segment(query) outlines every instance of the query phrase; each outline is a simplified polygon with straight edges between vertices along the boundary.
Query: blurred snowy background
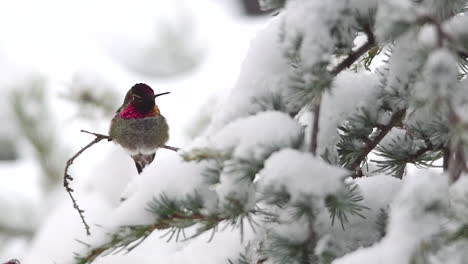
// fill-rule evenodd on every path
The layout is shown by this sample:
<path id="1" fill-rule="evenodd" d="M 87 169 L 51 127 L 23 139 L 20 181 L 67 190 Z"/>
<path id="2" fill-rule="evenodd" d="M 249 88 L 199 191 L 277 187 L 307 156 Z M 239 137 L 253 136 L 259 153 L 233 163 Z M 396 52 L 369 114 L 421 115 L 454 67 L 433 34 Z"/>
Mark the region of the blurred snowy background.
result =
<path id="1" fill-rule="evenodd" d="M 268 20 L 269 14 L 257 15 L 256 0 L 200 0 L 76 1 L 51 0 L 35 1 L 18 0 L 0 2 L 0 181 L 0 262 L 16 257 L 24 263 L 62 263 L 60 256 L 69 256 L 71 245 L 84 236 L 79 220 L 62 186 L 62 177 L 65 161 L 75 152 L 93 138 L 78 131 L 82 129 L 106 134 L 109 122 L 127 90 L 136 82 L 146 82 L 158 92 L 170 91 L 171 95 L 158 100 L 158 105 L 170 124 L 170 145 L 182 147 L 204 130 L 217 103 L 234 84 L 251 38 Z M 117 145 L 100 142 L 76 161 L 72 171 L 75 180 L 72 184 L 78 198 L 90 212 L 91 217 L 105 218 L 108 211 L 117 205 L 131 177 L 138 177 L 131 160 Z M 156 162 L 174 153 L 160 151 L 156 156 Z M 56 232 L 52 238 L 50 229 L 61 224 L 60 230 L 70 230 L 70 232 Z"/>

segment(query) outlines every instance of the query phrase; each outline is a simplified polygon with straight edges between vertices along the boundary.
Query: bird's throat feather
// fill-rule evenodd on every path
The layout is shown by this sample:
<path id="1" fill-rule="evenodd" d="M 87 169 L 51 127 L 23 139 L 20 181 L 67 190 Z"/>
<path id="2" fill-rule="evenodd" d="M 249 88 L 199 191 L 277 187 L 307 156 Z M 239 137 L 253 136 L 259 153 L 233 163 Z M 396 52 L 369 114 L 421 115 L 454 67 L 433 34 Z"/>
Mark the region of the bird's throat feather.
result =
<path id="1" fill-rule="evenodd" d="M 120 118 L 127 119 L 139 119 L 156 116 L 160 114 L 160 111 L 157 105 L 155 104 L 153 108 L 148 111 L 144 112 L 139 110 L 134 104 L 130 104 L 122 110 L 119 115 Z"/>

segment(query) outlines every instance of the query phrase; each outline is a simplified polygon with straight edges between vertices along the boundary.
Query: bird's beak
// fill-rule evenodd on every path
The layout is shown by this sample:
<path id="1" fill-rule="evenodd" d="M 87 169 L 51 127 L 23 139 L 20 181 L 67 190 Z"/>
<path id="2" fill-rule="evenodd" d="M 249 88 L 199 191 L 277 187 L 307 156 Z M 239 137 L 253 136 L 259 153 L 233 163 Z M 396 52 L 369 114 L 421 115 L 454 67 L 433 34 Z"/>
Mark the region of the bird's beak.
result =
<path id="1" fill-rule="evenodd" d="M 165 93 L 160 93 L 153 96 L 153 98 L 155 98 L 159 96 L 165 95 L 171 93 L 169 92 L 163 92 Z"/>

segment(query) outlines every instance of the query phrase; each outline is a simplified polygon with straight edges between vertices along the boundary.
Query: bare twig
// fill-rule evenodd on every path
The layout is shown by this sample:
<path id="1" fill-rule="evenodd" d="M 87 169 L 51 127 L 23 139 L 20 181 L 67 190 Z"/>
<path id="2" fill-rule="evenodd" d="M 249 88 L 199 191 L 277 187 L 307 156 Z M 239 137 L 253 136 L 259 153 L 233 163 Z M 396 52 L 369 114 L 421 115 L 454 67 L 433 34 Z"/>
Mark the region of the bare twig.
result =
<path id="1" fill-rule="evenodd" d="M 81 149 L 67 161 L 64 174 L 64 186 L 72 201 L 74 207 L 78 212 L 81 220 L 85 228 L 87 235 L 90 235 L 90 226 L 86 221 L 84 215 L 84 210 L 79 207 L 75 198 L 72 193 L 74 191 L 69 185 L 73 179 L 68 172 L 69 168 L 73 163 L 75 159 L 79 156 L 87 149 L 104 139 L 108 141 L 112 141 L 113 140 L 110 136 L 97 133 L 91 132 L 84 130 L 79 131 L 85 133 L 95 136 L 95 139 Z M 176 152 L 181 149 L 179 148 L 165 145 L 160 148 L 171 150 Z"/>
<path id="2" fill-rule="evenodd" d="M 165 145 L 160 147 L 162 148 L 174 151 L 175 152 L 176 152 L 180 150 L 181 149 L 176 147 Z"/>
<path id="3" fill-rule="evenodd" d="M 70 166 L 71 166 L 76 158 L 82 154 L 85 150 L 89 148 L 93 145 L 99 142 L 104 139 L 111 141 L 112 139 L 108 136 L 94 133 L 82 130 L 80 131 L 82 132 L 94 135 L 96 138 L 81 149 L 66 162 L 66 165 L 64 173 L 64 186 L 72 201 L 73 205 L 73 206 L 78 212 L 82 222 L 85 228 L 87 236 L 88 235 L 90 235 L 90 227 L 86 221 L 84 215 L 84 210 L 79 207 L 76 200 L 71 192 L 75 191 L 69 186 L 70 181 L 73 181 L 73 178 L 70 176 L 68 171 Z"/>
<path id="4" fill-rule="evenodd" d="M 91 132 L 84 130 L 80 130 L 80 132 L 81 132 L 93 135 L 98 138 L 107 139 L 109 140 L 107 141 L 112 141 L 112 138 L 109 136 L 105 135 L 92 132 Z"/>

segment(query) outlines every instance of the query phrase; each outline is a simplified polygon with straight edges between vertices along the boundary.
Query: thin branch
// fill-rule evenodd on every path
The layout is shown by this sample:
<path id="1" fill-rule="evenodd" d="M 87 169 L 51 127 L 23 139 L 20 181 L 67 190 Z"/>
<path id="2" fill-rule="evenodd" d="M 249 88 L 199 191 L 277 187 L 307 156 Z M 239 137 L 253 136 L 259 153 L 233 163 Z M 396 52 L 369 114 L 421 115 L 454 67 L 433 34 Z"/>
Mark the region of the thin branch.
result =
<path id="1" fill-rule="evenodd" d="M 73 164 L 74 160 L 84 152 L 88 148 L 104 139 L 109 141 L 113 140 L 108 136 L 81 130 L 82 132 L 94 135 L 96 138 L 81 149 L 67 161 L 64 173 L 64 180 L 63 184 L 72 201 L 74 207 L 77 211 L 82 222 L 85 228 L 87 236 L 90 235 L 90 227 L 86 221 L 84 215 L 84 210 L 80 209 L 75 198 L 72 193 L 74 191 L 69 185 L 73 178 L 70 176 L 68 171 L 70 166 Z"/>
<path id="2" fill-rule="evenodd" d="M 331 70 L 331 75 L 337 75 L 342 71 L 350 67 L 357 60 L 363 55 L 376 45 L 376 40 L 370 25 L 365 25 L 363 30 L 367 37 L 367 41 L 360 47 L 356 50 L 352 52 L 342 61 Z M 368 153 L 373 149 L 395 124 L 391 121 L 391 126 L 387 126 L 385 129 L 381 129 L 381 133 L 372 141 L 367 142 L 365 151 L 353 162 L 351 166 L 353 170 L 357 171 L 357 175 L 362 175 L 362 171 L 359 167 L 362 161 L 362 160 L 366 158 Z M 314 114 L 313 126 L 311 134 L 311 140 L 310 151 L 316 156 L 317 141 L 319 125 L 319 120 L 321 100 L 316 104 L 316 108 Z M 401 112 L 400 110 L 398 120 L 393 120 L 395 123 L 403 117 L 405 111 Z"/>
<path id="3" fill-rule="evenodd" d="M 315 231 L 315 224 L 314 226 L 315 221 L 314 217 L 309 217 L 308 221 L 309 233 L 307 240 L 305 242 L 307 243 L 309 252 L 314 252 L 315 249 L 317 245 L 317 243 L 319 239 L 316 232 Z M 312 263 L 308 260 L 307 258 L 307 263 Z M 307 253 L 306 256 L 308 255 Z"/>
<path id="4" fill-rule="evenodd" d="M 450 152 L 451 154 L 450 147 L 450 140 L 448 140 L 447 144 L 448 145 L 444 147 L 443 152 L 443 170 L 444 172 L 448 171 L 449 166 Z"/>
<path id="5" fill-rule="evenodd" d="M 316 155 L 316 154 L 318 142 L 319 122 L 321 105 L 321 99 L 319 99 L 319 102 L 315 104 L 314 109 L 314 116 L 313 114 L 311 137 L 310 151 L 315 157 Z"/>
<path id="6" fill-rule="evenodd" d="M 425 146 L 420 148 L 414 153 L 407 156 L 405 162 L 408 163 L 416 163 L 420 157 L 427 153 L 427 152 L 436 151 L 442 151 L 443 149 L 443 147 L 435 147 L 430 140 L 427 135 L 421 133 L 422 136 L 425 144 Z"/>
<path id="7" fill-rule="evenodd" d="M 360 47 L 356 50 L 352 52 L 340 63 L 333 69 L 331 71 L 331 75 L 336 75 L 349 67 L 358 59 L 364 54 L 370 50 L 376 44 L 375 37 L 369 25 L 365 25 L 364 28 L 364 32 L 367 36 L 367 40 L 365 44 Z M 311 140 L 309 149 L 311 153 L 315 156 L 316 154 L 318 142 L 319 123 L 321 103 L 321 98 L 318 98 L 318 102 L 315 103 L 313 112 L 314 112 L 312 123 L 311 134 Z"/>
<path id="8" fill-rule="evenodd" d="M 174 151 L 175 152 L 176 152 L 180 150 L 181 149 L 176 147 L 165 145 L 160 147 L 162 148 Z"/>
<path id="9" fill-rule="evenodd" d="M 75 198 L 72 194 L 74 190 L 69 186 L 71 181 L 73 181 L 73 179 L 68 172 L 69 168 L 73 163 L 75 159 L 79 156 L 87 149 L 104 139 L 108 141 L 112 141 L 113 140 L 110 136 L 97 133 L 91 132 L 84 130 L 79 131 L 85 133 L 95 136 L 95 139 L 89 143 L 81 149 L 67 161 L 64 173 L 64 186 L 72 201 L 73 207 L 77 210 L 81 220 L 85 228 L 87 235 L 90 235 L 90 226 L 86 221 L 84 215 L 84 210 L 79 207 Z M 181 149 L 179 148 L 165 145 L 160 148 L 171 150 L 176 152 Z"/>
<path id="10" fill-rule="evenodd" d="M 357 173 L 353 176 L 354 178 L 363 176 L 360 167 L 361 164 L 367 156 L 380 142 L 397 123 L 402 120 L 407 110 L 403 109 L 393 113 L 389 123 L 386 125 L 381 127 L 377 135 L 373 139 L 369 139 L 365 142 L 365 146 L 363 152 L 351 163 L 352 164 L 348 167 Z"/>
<path id="11" fill-rule="evenodd" d="M 107 139 L 108 141 L 112 141 L 112 138 L 109 136 L 97 133 L 91 132 L 84 130 L 80 130 L 80 132 L 81 132 L 93 135 L 98 138 Z"/>
<path id="12" fill-rule="evenodd" d="M 105 247 L 101 247 L 92 250 L 89 255 L 83 258 L 79 258 L 80 262 L 78 263 L 91 263 L 98 257 L 110 248 Z"/>
<path id="13" fill-rule="evenodd" d="M 468 172 L 468 168 L 466 163 L 466 159 L 464 149 L 464 144 L 460 136 L 452 135 L 446 147 L 447 151 L 447 159 L 443 162 L 447 167 L 447 171 L 449 175 L 450 179 L 452 183 L 457 181 L 463 172 Z M 457 114 L 450 103 L 449 106 L 449 127 L 456 128 L 464 125 L 462 120 Z"/>
<path id="14" fill-rule="evenodd" d="M 364 26 L 364 33 L 365 33 L 367 37 L 367 41 L 360 47 L 356 50 L 352 52 L 340 63 L 334 68 L 330 71 L 333 75 L 337 75 L 337 74 L 351 66 L 354 62 L 376 45 L 376 42 L 375 37 L 369 25 Z"/>

